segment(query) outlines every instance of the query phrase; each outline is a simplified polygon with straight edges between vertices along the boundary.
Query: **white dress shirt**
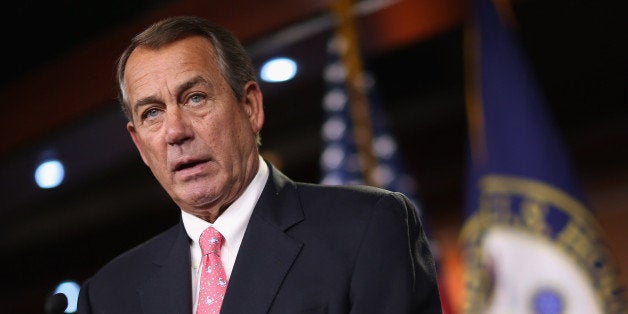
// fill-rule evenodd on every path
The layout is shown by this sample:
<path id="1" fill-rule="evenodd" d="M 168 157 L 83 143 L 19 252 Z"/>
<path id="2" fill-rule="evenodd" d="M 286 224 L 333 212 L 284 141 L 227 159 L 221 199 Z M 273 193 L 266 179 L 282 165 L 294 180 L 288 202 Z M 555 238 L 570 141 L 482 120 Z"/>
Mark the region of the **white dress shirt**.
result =
<path id="1" fill-rule="evenodd" d="M 202 260 L 202 255 L 200 246 L 198 242 L 201 234 L 207 227 L 212 226 L 222 234 L 225 240 L 221 250 L 221 261 L 224 267 L 227 278 L 229 280 L 240 245 L 245 231 L 254 208 L 268 179 L 269 171 L 268 167 L 260 155 L 258 171 L 256 175 L 240 197 L 233 202 L 216 220 L 212 225 L 208 222 L 188 213 L 181 211 L 183 224 L 188 235 L 192 241 L 190 245 L 192 276 L 193 313 L 196 312 L 200 276 L 199 271 Z"/>

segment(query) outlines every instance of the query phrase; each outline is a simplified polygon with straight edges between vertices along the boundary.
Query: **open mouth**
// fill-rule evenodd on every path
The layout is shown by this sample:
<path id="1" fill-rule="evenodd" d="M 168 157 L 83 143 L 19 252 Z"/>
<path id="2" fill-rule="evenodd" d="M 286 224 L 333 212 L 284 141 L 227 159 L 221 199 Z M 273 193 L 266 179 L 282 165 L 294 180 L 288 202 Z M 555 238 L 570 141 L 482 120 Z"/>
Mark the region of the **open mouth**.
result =
<path id="1" fill-rule="evenodd" d="M 183 163 L 182 163 L 176 166 L 174 170 L 177 171 L 185 170 L 186 169 L 191 168 L 197 165 L 205 162 L 205 160 L 196 160 L 198 161 L 194 161 Z"/>

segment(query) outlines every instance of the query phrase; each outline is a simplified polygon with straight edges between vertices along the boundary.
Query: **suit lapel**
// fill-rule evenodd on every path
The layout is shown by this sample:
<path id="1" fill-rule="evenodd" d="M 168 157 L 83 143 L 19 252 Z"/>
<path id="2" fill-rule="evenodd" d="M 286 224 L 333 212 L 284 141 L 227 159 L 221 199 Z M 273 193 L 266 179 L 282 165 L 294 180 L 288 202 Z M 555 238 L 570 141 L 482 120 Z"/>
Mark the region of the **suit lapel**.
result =
<path id="1" fill-rule="evenodd" d="M 183 313 L 188 314 L 192 312 L 192 304 L 190 278 L 191 278 L 189 244 L 188 238 L 183 226 L 182 221 L 178 225 L 178 232 L 174 232 L 171 245 L 162 245 L 167 248 L 153 261 L 154 275 L 147 280 L 139 291 L 142 307 L 144 313 Z"/>
<path id="2" fill-rule="evenodd" d="M 222 308 L 221 314 L 234 313 L 267 313 L 283 280 L 301 249 L 303 244 L 286 235 L 285 230 L 303 220 L 303 215 L 294 183 L 275 169 L 269 164 L 270 173 L 268 181 L 256 206 L 244 236 L 234 267 Z"/>

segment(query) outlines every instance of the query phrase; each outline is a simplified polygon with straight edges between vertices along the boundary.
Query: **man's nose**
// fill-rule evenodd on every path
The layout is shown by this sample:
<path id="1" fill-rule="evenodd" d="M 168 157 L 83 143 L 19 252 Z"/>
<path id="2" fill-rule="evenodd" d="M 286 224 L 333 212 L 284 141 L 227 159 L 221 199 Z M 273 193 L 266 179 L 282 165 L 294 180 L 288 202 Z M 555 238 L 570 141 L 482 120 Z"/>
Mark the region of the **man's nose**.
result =
<path id="1" fill-rule="evenodd" d="M 166 142 L 171 145 L 179 145 L 192 138 L 193 133 L 190 127 L 190 124 L 180 110 L 176 109 L 167 111 L 165 122 Z"/>

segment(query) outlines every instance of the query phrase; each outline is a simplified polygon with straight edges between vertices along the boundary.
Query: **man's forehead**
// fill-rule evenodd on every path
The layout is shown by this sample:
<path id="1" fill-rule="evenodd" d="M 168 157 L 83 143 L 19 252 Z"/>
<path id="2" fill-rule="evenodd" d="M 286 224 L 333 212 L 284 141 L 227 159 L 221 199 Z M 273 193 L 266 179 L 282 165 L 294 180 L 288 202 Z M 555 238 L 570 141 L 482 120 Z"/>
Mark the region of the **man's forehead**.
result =
<path id="1" fill-rule="evenodd" d="M 150 85 L 161 85 L 166 84 L 171 88 L 187 82 L 193 80 L 200 82 L 199 77 L 210 83 L 217 84 L 223 77 L 213 53 L 201 47 L 192 45 L 179 46 L 156 50 L 139 47 L 132 53 L 126 65 L 126 70 L 124 76 L 124 80 L 127 87 L 150 87 Z"/>

